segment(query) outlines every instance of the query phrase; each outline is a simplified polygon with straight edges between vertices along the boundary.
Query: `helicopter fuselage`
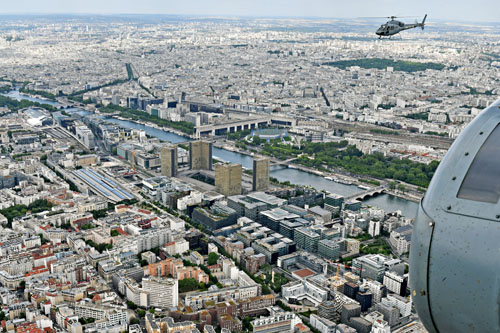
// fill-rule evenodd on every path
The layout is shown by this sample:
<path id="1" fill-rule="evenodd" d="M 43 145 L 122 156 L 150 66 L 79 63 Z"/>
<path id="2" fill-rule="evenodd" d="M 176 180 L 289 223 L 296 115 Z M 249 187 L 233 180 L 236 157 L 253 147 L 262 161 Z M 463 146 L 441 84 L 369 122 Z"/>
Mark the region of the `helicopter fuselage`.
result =
<path id="1" fill-rule="evenodd" d="M 415 28 L 420 27 L 424 30 L 425 21 L 427 16 L 426 14 L 421 24 L 417 22 L 413 24 L 406 24 L 403 22 L 393 19 L 380 26 L 380 28 L 376 31 L 376 35 L 380 38 L 385 37 L 389 37 L 397 34 L 402 31 Z"/>

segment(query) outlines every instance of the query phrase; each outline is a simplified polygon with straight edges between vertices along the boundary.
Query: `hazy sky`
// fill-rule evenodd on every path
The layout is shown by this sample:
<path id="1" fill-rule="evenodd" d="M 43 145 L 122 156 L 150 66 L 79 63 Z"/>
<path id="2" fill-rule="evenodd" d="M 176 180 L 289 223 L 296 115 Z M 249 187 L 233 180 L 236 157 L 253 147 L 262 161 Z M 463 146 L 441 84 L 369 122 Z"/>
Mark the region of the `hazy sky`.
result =
<path id="1" fill-rule="evenodd" d="M 8 14 L 15 13 L 84 13 L 107 14 L 117 13 L 206 15 L 267 16 L 305 16 L 351 18 L 365 16 L 414 15 L 421 16 L 428 12 L 430 18 L 453 20 L 482 21 L 500 22 L 500 0 L 346 0 L 342 1 L 338 0 L 16 0 L 12 1 L 2 0 L 0 13 Z"/>

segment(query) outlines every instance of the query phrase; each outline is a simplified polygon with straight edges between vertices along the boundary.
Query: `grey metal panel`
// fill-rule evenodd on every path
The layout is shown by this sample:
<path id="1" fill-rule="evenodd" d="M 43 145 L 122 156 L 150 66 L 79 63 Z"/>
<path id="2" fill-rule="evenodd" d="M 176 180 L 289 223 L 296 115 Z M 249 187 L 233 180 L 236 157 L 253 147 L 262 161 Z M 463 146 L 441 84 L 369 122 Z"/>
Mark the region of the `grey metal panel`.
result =
<path id="1" fill-rule="evenodd" d="M 500 205 L 493 205 L 489 203 L 480 202 L 457 198 L 457 195 L 464 178 L 477 153 L 493 130 L 500 124 L 500 99 L 479 115 L 466 127 L 452 145 L 445 157 L 442 161 L 433 178 L 423 202 L 423 205 L 428 213 L 432 216 L 432 214 L 427 206 L 438 209 L 438 206 L 443 211 L 464 215 L 500 221 Z"/>
<path id="2" fill-rule="evenodd" d="M 414 302 L 420 318 L 429 332 L 436 332 L 429 306 L 428 295 L 428 263 L 431 241 L 434 227 L 434 223 L 425 213 L 421 204 L 415 219 L 410 252 L 410 278 L 411 296 Z"/>
<path id="3" fill-rule="evenodd" d="M 410 254 L 410 271 L 412 294 L 418 313 L 427 329 L 432 332 L 500 332 L 500 203 L 489 203 L 457 198 L 460 186 L 476 155 L 490 134 L 500 123 L 500 99 L 479 115 L 461 134 L 453 144 L 438 168 L 420 208 L 415 223 Z M 428 257 L 424 256 L 427 250 Z"/>
<path id="4" fill-rule="evenodd" d="M 436 220 L 434 232 L 430 249 L 428 276 L 428 290 L 431 312 L 436 326 L 439 332 L 500 332 L 499 300 L 500 288 L 499 282 L 500 258 L 500 223 L 493 221 L 485 220 L 445 213 Z"/>

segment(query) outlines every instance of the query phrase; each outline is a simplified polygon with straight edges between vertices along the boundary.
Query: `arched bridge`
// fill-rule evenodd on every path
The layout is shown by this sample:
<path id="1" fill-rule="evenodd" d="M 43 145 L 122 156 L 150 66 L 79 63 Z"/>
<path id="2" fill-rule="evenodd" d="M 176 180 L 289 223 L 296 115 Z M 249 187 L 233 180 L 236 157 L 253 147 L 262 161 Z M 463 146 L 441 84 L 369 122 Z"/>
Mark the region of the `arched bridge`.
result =
<path id="1" fill-rule="evenodd" d="M 359 200 L 362 201 L 370 197 L 375 196 L 381 194 L 385 192 L 388 186 L 389 185 L 382 185 L 375 188 L 371 188 L 359 193 L 350 196 L 345 198 L 345 201 Z"/>
<path id="2" fill-rule="evenodd" d="M 282 165 L 287 165 L 299 158 L 298 157 L 294 157 L 286 160 L 282 160 L 272 159 L 270 160 L 270 164 L 273 166 Z"/>

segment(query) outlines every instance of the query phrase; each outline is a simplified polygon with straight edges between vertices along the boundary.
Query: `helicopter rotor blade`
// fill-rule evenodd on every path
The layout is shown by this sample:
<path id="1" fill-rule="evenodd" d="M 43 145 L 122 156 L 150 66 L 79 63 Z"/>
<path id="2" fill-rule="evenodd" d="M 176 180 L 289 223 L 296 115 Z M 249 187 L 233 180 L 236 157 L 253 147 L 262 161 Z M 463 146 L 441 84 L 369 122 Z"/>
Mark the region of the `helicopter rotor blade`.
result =
<path id="1" fill-rule="evenodd" d="M 387 18 L 391 19 L 392 18 L 416 18 L 419 16 L 385 16 L 381 17 L 358 17 L 358 19 L 363 19 L 380 18 Z"/>

